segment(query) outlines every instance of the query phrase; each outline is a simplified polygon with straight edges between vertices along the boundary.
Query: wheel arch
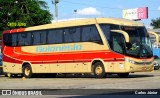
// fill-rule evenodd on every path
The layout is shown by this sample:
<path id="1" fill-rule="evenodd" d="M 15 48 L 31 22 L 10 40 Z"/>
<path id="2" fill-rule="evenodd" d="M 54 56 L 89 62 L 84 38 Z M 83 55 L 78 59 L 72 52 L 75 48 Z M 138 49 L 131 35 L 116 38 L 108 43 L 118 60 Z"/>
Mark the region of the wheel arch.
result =
<path id="1" fill-rule="evenodd" d="M 32 70 L 32 72 L 35 72 L 33 67 L 31 63 L 30 62 L 24 61 L 22 64 L 22 68 L 27 64 L 29 64 L 31 66 Z"/>
<path id="2" fill-rule="evenodd" d="M 93 69 L 93 67 L 96 62 L 101 62 L 103 65 L 105 70 L 105 64 L 104 60 L 103 60 L 99 58 L 95 58 L 97 59 L 93 59 L 91 63 L 91 72 Z"/>

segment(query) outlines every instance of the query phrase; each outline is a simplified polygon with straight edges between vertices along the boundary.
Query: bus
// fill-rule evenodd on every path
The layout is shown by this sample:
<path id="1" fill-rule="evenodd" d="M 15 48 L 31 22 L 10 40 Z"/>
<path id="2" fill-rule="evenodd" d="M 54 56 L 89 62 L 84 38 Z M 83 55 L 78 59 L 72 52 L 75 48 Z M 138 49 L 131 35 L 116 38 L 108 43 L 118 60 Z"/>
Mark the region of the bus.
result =
<path id="1" fill-rule="evenodd" d="M 148 32 L 143 24 L 138 22 L 120 18 L 89 18 L 87 19 L 73 20 L 53 23 L 25 28 L 15 29 L 11 30 L 7 30 L 3 32 L 2 45 L 2 52 L 3 68 L 4 72 L 13 75 L 22 74 L 24 77 L 29 78 L 36 74 L 50 74 L 54 75 L 61 74 L 81 74 L 90 74 L 97 78 L 102 78 L 109 74 L 116 74 L 120 77 L 128 77 L 129 73 L 140 72 L 150 72 L 154 70 L 153 62 L 154 60 L 153 56 L 151 43 Z"/>

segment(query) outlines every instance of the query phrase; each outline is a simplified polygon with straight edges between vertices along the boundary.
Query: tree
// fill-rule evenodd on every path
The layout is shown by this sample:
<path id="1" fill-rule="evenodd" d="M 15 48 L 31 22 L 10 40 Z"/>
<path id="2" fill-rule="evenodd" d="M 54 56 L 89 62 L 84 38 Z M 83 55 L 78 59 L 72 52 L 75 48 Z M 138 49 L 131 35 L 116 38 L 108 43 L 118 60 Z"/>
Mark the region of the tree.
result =
<path id="1" fill-rule="evenodd" d="M 160 16 L 159 18 L 153 19 L 151 21 L 150 25 L 153 26 L 154 29 L 159 28 L 160 28 Z"/>
<path id="2" fill-rule="evenodd" d="M 18 28 L 34 26 L 50 23 L 51 23 L 52 17 L 52 16 L 48 10 L 48 7 L 46 2 L 41 0 L 0 0 L 0 33 L 4 30 Z"/>

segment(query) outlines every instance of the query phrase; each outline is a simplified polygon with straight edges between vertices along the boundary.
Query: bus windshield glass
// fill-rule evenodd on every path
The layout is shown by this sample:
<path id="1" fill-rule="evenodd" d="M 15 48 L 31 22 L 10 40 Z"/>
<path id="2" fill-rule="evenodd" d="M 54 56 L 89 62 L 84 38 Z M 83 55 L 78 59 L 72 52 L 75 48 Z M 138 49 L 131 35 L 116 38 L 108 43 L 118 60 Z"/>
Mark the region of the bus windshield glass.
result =
<path id="1" fill-rule="evenodd" d="M 114 36 L 113 35 L 109 33 L 114 33 L 109 30 L 122 30 L 128 33 L 129 37 L 129 43 L 125 43 L 121 46 L 124 47 L 123 52 L 123 54 L 129 56 L 137 58 L 149 58 L 153 56 L 152 51 L 151 43 L 148 32 L 147 31 L 145 27 L 143 26 L 128 26 L 112 25 L 104 24 L 100 24 L 102 30 L 107 40 L 109 45 L 110 45 L 110 48 L 114 51 L 113 47 L 112 46 L 113 42 L 111 45 L 112 40 L 110 39 Z M 119 43 L 118 41 L 117 43 Z"/>
<path id="2" fill-rule="evenodd" d="M 128 33 L 130 41 L 129 39 L 129 43 L 126 43 L 126 55 L 139 58 L 148 58 L 153 56 L 152 51 L 151 43 L 148 32 L 147 31 L 145 28 L 146 27 L 132 27 L 122 26 L 121 29 L 126 32 Z"/>

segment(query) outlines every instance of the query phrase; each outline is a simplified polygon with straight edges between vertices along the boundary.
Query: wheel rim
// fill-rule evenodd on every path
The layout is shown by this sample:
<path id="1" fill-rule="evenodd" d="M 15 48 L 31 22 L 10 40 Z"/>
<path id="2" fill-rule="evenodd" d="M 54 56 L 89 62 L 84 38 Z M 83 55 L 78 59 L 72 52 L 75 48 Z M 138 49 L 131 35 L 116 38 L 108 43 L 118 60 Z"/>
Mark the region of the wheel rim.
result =
<path id="1" fill-rule="evenodd" d="M 25 75 L 28 76 L 30 74 L 30 70 L 27 66 L 25 69 Z"/>
<path id="2" fill-rule="evenodd" d="M 101 75 L 103 71 L 102 67 L 100 65 L 96 67 L 95 72 L 97 75 Z"/>

